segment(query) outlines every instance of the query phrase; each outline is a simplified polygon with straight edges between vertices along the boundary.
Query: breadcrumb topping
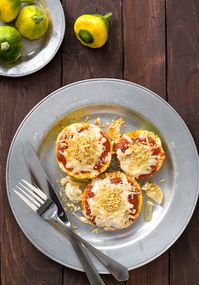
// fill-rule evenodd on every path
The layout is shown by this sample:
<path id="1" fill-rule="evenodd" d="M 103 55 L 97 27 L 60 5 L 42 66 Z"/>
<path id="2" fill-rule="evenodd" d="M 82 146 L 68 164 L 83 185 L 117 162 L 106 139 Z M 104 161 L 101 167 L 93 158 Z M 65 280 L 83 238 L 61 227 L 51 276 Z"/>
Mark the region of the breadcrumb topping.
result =
<path id="1" fill-rule="evenodd" d="M 137 215 L 137 210 L 132 202 L 129 201 L 129 196 L 136 194 L 142 194 L 136 191 L 136 188 L 129 183 L 125 175 L 121 175 L 121 183 L 116 184 L 112 182 L 108 176 L 104 179 L 97 179 L 93 182 L 93 186 L 91 191 L 94 193 L 94 197 L 87 199 L 88 204 L 91 212 L 90 216 L 94 219 L 95 223 L 98 227 L 102 227 L 106 230 L 110 230 L 121 229 L 129 226 L 135 218 L 136 213 Z"/>
<path id="2" fill-rule="evenodd" d="M 118 185 L 110 185 L 107 187 L 105 186 L 100 189 L 100 193 L 96 195 L 96 203 L 98 203 L 98 206 L 102 208 L 107 212 L 111 213 L 119 209 L 120 205 L 121 207 L 122 199 L 120 194 L 122 191 L 121 187 L 116 186 Z"/>
<path id="3" fill-rule="evenodd" d="M 63 134 L 63 138 L 58 142 L 64 149 L 61 154 L 63 155 L 66 161 L 66 168 L 71 170 L 71 174 L 77 174 L 83 172 L 91 172 L 93 175 L 98 174 L 97 166 L 100 162 L 102 166 L 111 161 L 111 155 L 110 151 L 104 158 L 103 154 L 106 149 L 106 143 L 108 139 L 103 134 L 102 130 L 94 125 L 86 123 L 82 124 L 79 124 L 79 126 L 72 126 L 66 130 Z"/>
<path id="4" fill-rule="evenodd" d="M 81 164 L 87 164 L 92 165 L 96 163 L 96 156 L 98 160 L 98 158 L 102 153 L 104 149 L 101 142 L 100 138 L 100 134 L 93 130 L 93 128 L 88 128 L 90 129 L 86 129 L 80 133 L 74 132 L 72 129 L 67 141 L 67 150 L 65 153 L 65 157 L 67 161 L 69 163 L 75 160 L 76 160 Z"/>
<path id="5" fill-rule="evenodd" d="M 155 135 L 154 139 L 156 139 L 155 144 L 150 142 L 148 137 L 149 133 L 145 131 L 141 131 L 138 137 L 135 141 L 128 137 L 128 142 L 127 149 L 123 152 L 119 147 L 116 152 L 118 159 L 119 159 L 122 170 L 123 170 L 130 175 L 137 178 L 141 175 L 145 175 L 150 173 L 152 168 L 152 167 L 156 167 L 158 163 L 158 155 L 153 153 L 153 150 L 157 148 L 157 147 L 161 147 L 161 143 L 159 139 Z M 127 136 L 124 136 L 125 139 L 127 139 Z M 144 142 L 143 144 L 143 140 L 144 138 Z M 138 140 L 140 139 L 141 141 Z"/>

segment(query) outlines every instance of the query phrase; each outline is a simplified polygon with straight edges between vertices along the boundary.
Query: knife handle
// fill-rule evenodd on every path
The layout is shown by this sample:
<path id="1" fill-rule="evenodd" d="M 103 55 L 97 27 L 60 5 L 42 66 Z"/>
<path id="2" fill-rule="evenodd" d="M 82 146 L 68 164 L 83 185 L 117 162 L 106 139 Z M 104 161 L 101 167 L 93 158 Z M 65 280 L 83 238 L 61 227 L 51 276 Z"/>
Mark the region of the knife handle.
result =
<path id="1" fill-rule="evenodd" d="M 98 259 L 108 270 L 113 276 L 116 280 L 121 281 L 126 281 L 129 277 L 128 268 L 118 262 L 102 252 L 96 248 L 91 244 L 84 239 L 79 236 L 71 227 L 70 223 L 68 224 L 63 222 L 58 216 L 59 215 L 54 215 L 53 217 L 54 221 L 58 223 L 64 229 L 66 233 L 72 237 L 72 238 L 85 246 L 89 251 L 95 255 Z"/>
<path id="2" fill-rule="evenodd" d="M 85 247 L 71 236 L 68 232 L 68 231 L 65 230 L 65 232 L 73 247 L 84 269 L 90 284 L 91 285 L 105 285 L 105 284 L 94 266 L 87 252 Z"/>

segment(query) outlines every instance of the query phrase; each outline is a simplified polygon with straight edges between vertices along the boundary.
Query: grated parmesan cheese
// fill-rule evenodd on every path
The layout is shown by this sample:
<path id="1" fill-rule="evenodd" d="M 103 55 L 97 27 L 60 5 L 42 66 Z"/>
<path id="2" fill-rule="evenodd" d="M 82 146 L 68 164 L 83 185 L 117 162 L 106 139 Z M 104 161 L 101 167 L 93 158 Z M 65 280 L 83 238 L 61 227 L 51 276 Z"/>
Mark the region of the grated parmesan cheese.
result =
<path id="1" fill-rule="evenodd" d="M 67 176 L 60 180 L 60 183 L 63 187 L 60 192 L 60 196 L 61 196 L 63 202 L 67 202 L 67 199 L 74 203 L 80 203 L 82 198 L 82 191 L 80 187 L 84 185 L 82 182 L 74 181 L 71 177 Z M 68 208 L 69 206 L 74 208 L 74 207 L 68 204 L 67 205 Z"/>
<path id="2" fill-rule="evenodd" d="M 100 232 L 98 228 L 96 228 L 92 230 L 91 233 L 96 234 L 98 234 Z"/>
<path id="3" fill-rule="evenodd" d="M 101 120 L 100 117 L 98 117 L 94 120 L 96 121 L 94 122 L 96 126 L 101 127 L 99 128 L 103 128 L 103 125 Z"/>
<path id="4" fill-rule="evenodd" d="M 156 184 L 155 183 L 151 183 L 147 182 L 147 184 L 146 182 L 142 188 L 146 193 L 147 197 L 151 198 L 154 201 L 158 204 L 161 205 L 161 204 L 163 200 L 163 192 L 162 192 L 160 187 Z"/>
<path id="5" fill-rule="evenodd" d="M 86 127 L 82 132 L 78 132 L 78 128 L 74 128 L 68 129 L 67 134 L 67 139 L 65 143 L 67 144 L 67 148 L 65 150 L 62 154 L 65 158 L 67 162 L 66 168 L 71 169 L 71 174 L 77 174 L 83 172 L 90 172 L 94 175 L 98 175 L 98 171 L 94 169 L 95 166 L 99 161 L 105 149 L 104 143 L 106 142 L 106 138 L 102 134 L 100 129 L 94 125 L 90 124 L 86 124 L 87 129 Z M 102 162 L 111 160 L 110 154 L 108 154 L 108 157 L 102 158 Z M 80 124 L 80 128 L 85 126 L 85 124 Z"/>
<path id="6" fill-rule="evenodd" d="M 87 200 L 89 207 L 91 211 L 91 216 L 95 218 L 95 222 L 98 227 L 102 227 L 106 230 L 115 229 L 121 229 L 129 226 L 133 222 L 129 220 L 135 218 L 133 214 L 136 214 L 136 209 L 132 215 L 132 210 L 134 206 L 133 204 L 129 202 L 129 195 L 133 194 L 136 190 L 127 180 L 125 176 L 122 177 L 122 183 L 116 184 L 111 183 L 109 176 L 104 179 L 95 179 L 92 191 L 95 194 L 93 198 L 88 198 Z"/>
<path id="7" fill-rule="evenodd" d="M 78 216 L 77 214 L 73 213 L 72 213 L 74 216 L 78 218 L 81 222 L 94 226 L 94 224 L 89 220 L 85 217 L 83 216 Z"/>
<path id="8" fill-rule="evenodd" d="M 68 199 L 74 203 L 80 203 L 82 198 L 82 192 L 80 188 L 80 186 L 75 186 L 68 182 L 68 184 L 67 182 L 63 191 L 67 197 Z"/>
<path id="9" fill-rule="evenodd" d="M 148 222 L 152 220 L 152 213 L 154 204 L 150 201 L 147 200 L 145 205 L 144 212 L 144 219 L 147 223 Z"/>
<path id="10" fill-rule="evenodd" d="M 118 119 L 115 119 L 114 121 L 114 118 L 110 124 L 108 124 L 108 133 L 109 137 L 115 141 L 116 142 L 120 139 L 121 135 L 122 135 L 120 130 L 122 125 L 125 123 L 122 117 Z"/>
<path id="11" fill-rule="evenodd" d="M 123 171 L 124 171 L 128 174 L 136 178 L 137 178 L 141 175 L 146 175 L 151 173 L 151 167 L 155 166 L 157 165 L 158 155 L 154 155 L 152 151 L 159 145 L 161 146 L 161 141 L 157 140 L 158 144 L 153 145 L 149 143 L 148 136 L 148 132 L 144 131 L 143 131 L 139 133 L 139 138 L 144 139 L 142 138 L 146 139 L 146 144 L 144 144 L 140 142 L 133 142 L 133 140 L 128 136 L 124 135 L 124 138 L 128 140 L 129 144 L 128 143 L 128 148 L 123 153 L 119 147 L 116 152 L 118 158 L 120 162 L 120 165 Z"/>

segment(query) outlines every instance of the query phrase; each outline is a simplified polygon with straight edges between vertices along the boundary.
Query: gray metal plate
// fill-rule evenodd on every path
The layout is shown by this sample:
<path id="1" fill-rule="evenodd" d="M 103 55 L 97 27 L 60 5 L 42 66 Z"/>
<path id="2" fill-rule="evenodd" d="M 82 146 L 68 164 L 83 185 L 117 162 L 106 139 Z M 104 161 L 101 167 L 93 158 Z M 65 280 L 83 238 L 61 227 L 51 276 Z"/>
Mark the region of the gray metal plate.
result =
<path id="1" fill-rule="evenodd" d="M 4 65 L 0 64 L 0 75 L 10 77 L 20 77 L 34 73 L 42 68 L 50 62 L 57 52 L 63 40 L 65 32 L 65 18 L 63 9 L 61 4 L 59 0 L 55 1 L 56 0 L 45 0 L 47 7 L 49 11 L 50 19 L 51 24 L 50 25 L 47 34 L 38 40 L 31 41 L 23 38 L 24 48 L 22 56 L 16 63 L 8 65 Z M 0 25 L 7 25 L 1 22 L 0 22 Z M 40 2 L 44 2 L 43 0 Z"/>
<path id="2" fill-rule="evenodd" d="M 96 79 L 82 81 L 68 85 L 52 93 L 33 108 L 20 125 L 11 144 L 7 162 L 6 178 L 8 199 L 14 215 L 19 225 L 29 240 L 42 252 L 54 260 L 68 267 L 79 270 L 83 270 L 69 242 L 64 235 L 47 223 L 43 221 L 16 196 L 13 190 L 20 178 L 31 179 L 24 162 L 22 147 L 24 141 L 29 140 L 37 150 L 43 165 L 59 192 L 59 186 L 56 180 L 64 176 L 55 160 L 55 139 L 60 130 L 62 125 L 80 121 L 90 115 L 93 121 L 99 115 L 104 123 L 109 121 L 115 116 L 123 116 L 126 122 L 123 132 L 138 128 L 155 131 L 161 137 L 167 157 L 163 167 L 152 179 L 161 186 L 164 193 L 164 205 L 154 207 L 153 219 L 149 223 L 144 222 L 143 211 L 135 224 L 125 230 L 108 233 L 102 232 L 96 235 L 91 233 L 91 227 L 80 222 L 73 216 L 73 221 L 78 227 L 77 232 L 98 248 L 128 267 L 130 270 L 145 264 L 156 258 L 170 247 L 182 233 L 191 218 L 198 196 L 198 175 L 199 171 L 197 151 L 190 132 L 183 121 L 173 108 L 157 95 L 143 87 L 126 81 L 111 79 Z M 106 269 L 92 256 L 94 264 L 100 273 L 107 273 Z M 159 183 L 162 179 L 166 179 L 163 183 Z"/>

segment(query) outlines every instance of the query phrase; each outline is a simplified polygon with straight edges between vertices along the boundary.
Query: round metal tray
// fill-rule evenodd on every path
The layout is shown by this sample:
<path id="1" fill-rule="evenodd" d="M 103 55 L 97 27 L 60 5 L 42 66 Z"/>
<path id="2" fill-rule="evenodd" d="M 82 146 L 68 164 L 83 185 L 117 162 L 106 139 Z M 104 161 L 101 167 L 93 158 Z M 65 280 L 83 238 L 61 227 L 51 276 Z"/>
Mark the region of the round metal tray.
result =
<path id="1" fill-rule="evenodd" d="M 110 79 L 95 79 L 82 81 L 68 85 L 52 93 L 33 108 L 20 125 L 13 139 L 8 156 L 6 173 L 7 193 L 11 208 L 19 225 L 29 240 L 42 252 L 54 260 L 68 267 L 79 270 L 83 270 L 81 265 L 66 237 L 56 229 L 41 219 L 18 198 L 13 191 L 13 189 L 21 177 L 31 181 L 30 175 L 26 167 L 23 155 L 23 145 L 24 141 L 30 141 L 37 150 L 43 165 L 58 191 L 59 187 L 57 180 L 64 175 L 57 165 L 55 157 L 55 140 L 63 125 L 83 121 L 88 115 L 93 120 L 99 116 L 103 122 L 110 122 L 114 116 L 123 117 L 126 122 L 123 132 L 135 129 L 147 129 L 155 132 L 161 137 L 167 158 L 161 170 L 153 177 L 154 181 L 160 185 L 164 194 L 164 202 L 162 206 L 155 206 L 152 221 L 148 223 L 144 221 L 143 212 L 134 224 L 127 229 L 115 232 L 101 232 L 97 234 L 91 233 L 92 228 L 72 217 L 72 222 L 77 225 L 77 233 L 110 256 L 131 269 L 144 265 L 157 257 L 169 248 L 181 234 L 189 222 L 195 207 L 198 195 L 198 158 L 196 148 L 190 132 L 181 118 L 171 106 L 160 97 L 144 87 L 126 81 Z M 106 269 L 92 256 L 94 264 L 100 273 L 108 273 Z"/>

